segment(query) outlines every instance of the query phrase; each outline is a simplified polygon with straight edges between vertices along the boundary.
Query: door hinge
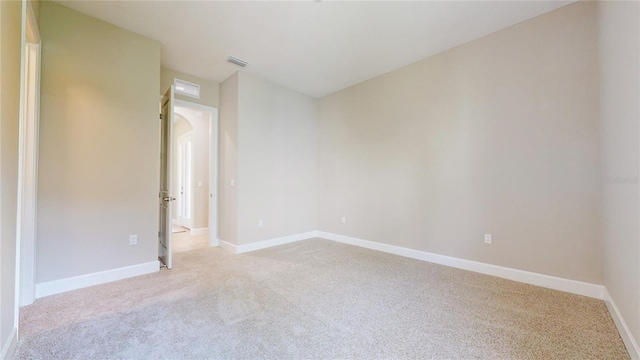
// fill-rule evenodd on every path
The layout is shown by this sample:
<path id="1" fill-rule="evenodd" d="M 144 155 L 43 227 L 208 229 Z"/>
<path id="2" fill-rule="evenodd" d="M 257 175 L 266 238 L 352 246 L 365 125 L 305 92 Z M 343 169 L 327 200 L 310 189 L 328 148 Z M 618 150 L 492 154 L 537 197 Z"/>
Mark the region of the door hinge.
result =
<path id="1" fill-rule="evenodd" d="M 159 114 L 159 119 L 162 120 L 162 114 Z"/>
<path id="2" fill-rule="evenodd" d="M 158 230 L 158 238 L 160 238 L 161 234 L 160 230 L 159 232 Z"/>

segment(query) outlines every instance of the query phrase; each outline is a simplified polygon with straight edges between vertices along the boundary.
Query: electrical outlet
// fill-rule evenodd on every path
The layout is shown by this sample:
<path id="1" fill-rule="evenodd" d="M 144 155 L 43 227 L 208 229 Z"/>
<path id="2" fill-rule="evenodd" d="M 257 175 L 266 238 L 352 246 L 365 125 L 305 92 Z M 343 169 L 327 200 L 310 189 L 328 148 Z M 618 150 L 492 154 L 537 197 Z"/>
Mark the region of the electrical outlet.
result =
<path id="1" fill-rule="evenodd" d="M 258 222 L 258 226 L 261 227 L 263 227 L 264 223 L 262 219 L 261 218 Z"/>
<path id="2" fill-rule="evenodd" d="M 129 240 L 129 245 L 137 245 L 137 240 L 138 242 L 137 235 L 130 235 Z"/>
<path id="3" fill-rule="evenodd" d="M 492 235 L 490 234 L 485 234 L 484 237 L 484 242 L 487 244 L 492 244 Z"/>
<path id="4" fill-rule="evenodd" d="M 346 218 L 344 215 L 341 219 L 341 221 L 343 224 L 346 223 Z"/>

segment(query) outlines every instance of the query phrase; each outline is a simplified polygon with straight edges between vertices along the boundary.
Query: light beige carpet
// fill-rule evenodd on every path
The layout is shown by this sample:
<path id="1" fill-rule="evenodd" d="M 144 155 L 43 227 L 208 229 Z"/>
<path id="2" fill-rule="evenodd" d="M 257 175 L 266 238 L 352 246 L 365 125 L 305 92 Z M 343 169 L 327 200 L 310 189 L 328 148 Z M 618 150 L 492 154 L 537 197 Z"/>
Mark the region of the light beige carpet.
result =
<path id="1" fill-rule="evenodd" d="M 175 269 L 45 298 L 21 310 L 20 341 L 16 359 L 197 359 L 220 358 L 249 359 L 330 359 L 334 358 L 383 359 L 627 359 L 628 355 L 603 302 L 597 300 L 318 239 L 313 239 L 244 255 L 232 255 L 215 248 L 175 254 Z"/>

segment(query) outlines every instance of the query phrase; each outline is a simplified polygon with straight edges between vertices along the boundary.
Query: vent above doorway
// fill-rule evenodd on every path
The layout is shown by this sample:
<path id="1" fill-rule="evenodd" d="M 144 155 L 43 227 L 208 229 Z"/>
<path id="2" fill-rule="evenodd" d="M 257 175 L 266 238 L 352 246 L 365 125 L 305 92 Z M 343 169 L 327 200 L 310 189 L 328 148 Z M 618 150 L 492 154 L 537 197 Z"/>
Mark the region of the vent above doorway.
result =
<path id="1" fill-rule="evenodd" d="M 174 77 L 174 82 L 175 92 L 178 94 L 184 95 L 195 98 L 200 99 L 200 87 L 199 85 L 175 78 Z"/>

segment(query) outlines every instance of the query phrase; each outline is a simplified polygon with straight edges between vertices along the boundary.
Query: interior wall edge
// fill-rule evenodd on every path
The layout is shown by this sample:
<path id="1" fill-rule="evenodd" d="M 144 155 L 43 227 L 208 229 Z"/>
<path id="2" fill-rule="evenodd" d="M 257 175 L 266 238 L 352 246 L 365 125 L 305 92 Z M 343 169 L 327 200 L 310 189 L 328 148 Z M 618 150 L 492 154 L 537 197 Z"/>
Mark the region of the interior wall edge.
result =
<path id="1" fill-rule="evenodd" d="M 237 247 L 236 245 L 222 239 L 218 238 L 218 241 L 219 245 L 223 250 L 232 254 L 236 254 L 237 252 Z"/>
<path id="2" fill-rule="evenodd" d="M 614 300 L 611 296 L 606 286 L 604 289 L 604 301 L 617 329 L 630 356 L 634 360 L 640 360 L 640 347 L 634 338 L 633 335 L 624 318 L 620 312 Z"/>
<path id="3" fill-rule="evenodd" d="M 269 239 L 256 242 L 249 243 L 236 246 L 236 253 L 239 254 L 246 253 L 259 250 L 290 243 L 300 241 L 318 237 L 318 231 L 308 231 L 310 232 L 305 232 L 286 236 Z"/>
<path id="4" fill-rule="evenodd" d="M 5 343 L 2 347 L 2 351 L 0 353 L 0 359 L 4 360 L 5 359 L 11 359 L 14 352 L 17 346 L 17 340 L 18 328 L 14 327 L 11 332 L 6 342 Z"/>

